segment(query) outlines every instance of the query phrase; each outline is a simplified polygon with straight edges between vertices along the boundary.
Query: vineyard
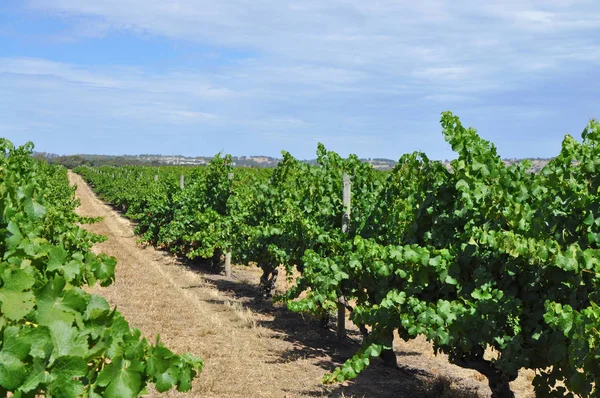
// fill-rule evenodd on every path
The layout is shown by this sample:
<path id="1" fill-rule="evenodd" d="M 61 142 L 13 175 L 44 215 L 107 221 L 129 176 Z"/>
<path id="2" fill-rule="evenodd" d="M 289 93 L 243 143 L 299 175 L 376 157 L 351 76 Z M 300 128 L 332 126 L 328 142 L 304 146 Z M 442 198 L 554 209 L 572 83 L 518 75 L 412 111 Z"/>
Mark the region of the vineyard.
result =
<path id="1" fill-rule="evenodd" d="M 104 238 L 87 232 L 78 224 L 92 223 L 98 220 L 77 216 L 74 211 L 77 206 L 73 188 L 69 185 L 65 168 L 33 160 L 31 144 L 16 149 L 7 139 L 0 141 L 0 203 L 2 239 L 0 243 L 2 258 L 0 267 L 0 396 L 27 397 L 43 395 L 61 397 L 136 397 L 143 393 L 147 384 L 152 383 L 158 391 L 163 392 L 175 387 L 181 391 L 189 391 L 192 379 L 202 370 L 203 362 L 189 355 L 175 355 L 158 341 L 153 345 L 148 343 L 136 329 L 131 329 L 121 314 L 110 307 L 103 297 L 88 294 L 84 289 L 98 283 L 105 287 L 114 281 L 115 259 L 102 254 L 96 255 L 89 249 Z"/>
<path id="2" fill-rule="evenodd" d="M 75 169 L 102 198 L 136 222 L 136 233 L 145 241 L 188 260 L 204 259 L 230 276 L 232 262 L 261 268 L 260 298 L 285 302 L 291 311 L 313 314 L 326 325 L 330 318 L 337 320 L 339 337 L 344 338 L 346 315 L 361 330 L 362 347 L 341 366 L 323 377 L 324 384 L 353 379 L 380 356 L 388 366 L 397 366 L 393 345 L 395 336 L 407 340 L 424 335 L 436 353 L 445 353 L 453 364 L 480 372 L 487 380 L 493 397 L 514 397 L 509 385 L 523 368 L 535 371 L 533 382 L 537 396 L 598 396 L 600 378 L 600 184 L 600 123 L 593 121 L 583 130 L 581 143 L 568 135 L 559 154 L 538 173 L 530 173 L 528 162 L 505 166 L 493 145 L 479 137 L 474 129 L 463 127 L 458 118 L 447 111 L 442 116 L 443 135 L 457 155 L 449 168 L 421 153 L 404 154 L 391 172 L 379 172 L 353 155 L 345 159 L 319 145 L 316 166 L 301 162 L 286 152 L 275 170 L 235 168 L 230 156 L 216 155 L 207 167 L 83 167 Z M 159 342 L 150 345 L 104 298 L 87 293 L 86 287 L 111 285 L 115 278 L 116 259 L 90 250 L 104 238 L 80 227 L 99 220 L 77 215 L 74 188 L 69 186 L 66 169 L 32 159 L 32 145 L 17 148 L 3 139 L 0 165 L 2 256 L 0 267 L 0 396 L 136 397 L 151 383 L 160 393 L 173 388 L 187 392 L 204 363 L 190 354 L 175 355 Z M 282 268 L 290 288 L 283 292 L 274 291 Z"/>
<path id="3" fill-rule="evenodd" d="M 406 340 L 422 335 L 432 342 L 435 351 L 447 354 L 452 363 L 478 371 L 487 378 L 493 397 L 513 397 L 509 384 L 522 368 L 535 370 L 534 387 L 538 396 L 597 396 L 600 377 L 600 289 L 600 175 L 600 124 L 593 120 L 584 130 L 581 143 L 567 135 L 560 153 L 537 174 L 530 173 L 528 162 L 505 166 L 493 145 L 479 137 L 474 129 L 463 127 L 456 115 L 442 114 L 443 136 L 457 154 L 449 169 L 421 153 L 405 154 L 391 173 L 380 173 L 354 155 L 345 159 L 319 145 L 316 166 L 304 164 L 286 152 L 275 170 L 234 168 L 230 156 L 216 156 L 207 167 L 109 167 L 76 169 L 100 196 L 137 223 L 137 233 L 146 241 L 187 259 L 206 258 L 219 270 L 224 260 L 228 275 L 231 263 L 256 265 L 262 269 L 261 287 L 263 298 L 271 297 L 280 266 L 284 267 L 293 287 L 274 298 L 286 302 L 290 310 L 314 314 L 324 320 L 337 313 L 338 333 L 343 336 L 344 313 L 359 327 L 364 337 L 361 349 L 342 366 L 323 378 L 327 384 L 354 378 L 379 355 L 392 367 L 397 357 L 390 352 L 395 334 Z M 90 272 L 75 273 L 49 268 L 60 280 L 88 282 Z M 3 305 L 3 317 L 19 324 L 21 318 L 32 315 L 35 304 L 24 304 L 23 310 L 9 318 Z M 40 217 L 42 207 L 24 204 L 25 214 Z M 24 234 L 11 232 L 18 224 L 6 222 L 10 243 Z M 187 366 L 182 374 L 189 375 L 200 363 L 173 359 Z M 103 385 L 89 378 L 89 388 Z M 3 279 L 6 292 L 11 284 Z M 100 257 L 94 264 L 109 261 Z M 43 260 L 56 264 L 48 255 Z"/>

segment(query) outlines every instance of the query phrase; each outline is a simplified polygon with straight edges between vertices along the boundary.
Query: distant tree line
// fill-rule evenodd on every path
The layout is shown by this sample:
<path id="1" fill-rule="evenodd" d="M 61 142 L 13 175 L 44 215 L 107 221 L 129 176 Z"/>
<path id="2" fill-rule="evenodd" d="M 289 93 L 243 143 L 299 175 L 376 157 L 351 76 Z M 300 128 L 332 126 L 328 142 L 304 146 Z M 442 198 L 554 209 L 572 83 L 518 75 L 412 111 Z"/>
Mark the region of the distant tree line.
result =
<path id="1" fill-rule="evenodd" d="M 42 154 L 37 154 L 33 156 L 39 159 L 44 159 L 51 164 L 59 164 L 69 169 L 87 165 L 97 167 L 105 165 L 116 166 L 134 165 L 147 166 L 156 166 L 165 165 L 156 160 L 148 161 L 140 160 L 130 157 L 114 156 L 94 156 L 89 158 L 79 155 L 53 156 L 49 157 Z"/>

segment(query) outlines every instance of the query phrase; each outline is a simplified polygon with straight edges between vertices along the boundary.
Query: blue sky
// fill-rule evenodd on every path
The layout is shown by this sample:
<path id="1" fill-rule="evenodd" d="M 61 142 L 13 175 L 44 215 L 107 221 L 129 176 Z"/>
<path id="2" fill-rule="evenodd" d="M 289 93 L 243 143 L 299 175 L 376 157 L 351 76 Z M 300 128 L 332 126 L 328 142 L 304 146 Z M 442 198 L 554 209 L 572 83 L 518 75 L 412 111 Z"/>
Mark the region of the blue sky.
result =
<path id="1" fill-rule="evenodd" d="M 578 137 L 590 118 L 600 118 L 600 3 L 596 0 L 503 1 L 499 2 L 424 0 L 420 1 L 304 0 L 220 0 L 0 0 L 0 135 L 18 144 L 33 140 L 37 150 L 65 154 L 82 153 L 129 154 L 150 153 L 196 155 L 211 155 L 221 151 L 239 155 L 278 155 L 283 148 L 299 158 L 313 158 L 318 141 L 341 154 L 398 159 L 403 154 L 420 149 L 436 160 L 455 157 L 441 136 L 440 113 L 450 109 L 485 138 L 495 142 L 502 157 L 550 157 L 556 155 L 566 132 Z"/>

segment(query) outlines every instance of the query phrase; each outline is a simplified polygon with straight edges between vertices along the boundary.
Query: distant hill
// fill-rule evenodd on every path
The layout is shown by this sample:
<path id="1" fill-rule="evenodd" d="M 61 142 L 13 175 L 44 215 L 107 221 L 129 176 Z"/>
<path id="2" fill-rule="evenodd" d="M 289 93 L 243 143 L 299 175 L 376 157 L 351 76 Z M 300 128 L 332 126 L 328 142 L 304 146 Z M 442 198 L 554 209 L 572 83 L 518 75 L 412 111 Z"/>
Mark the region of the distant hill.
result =
<path id="1" fill-rule="evenodd" d="M 40 152 L 36 152 L 33 156 L 44 158 L 53 163 L 63 164 L 68 167 L 76 167 L 80 165 L 85 164 L 96 166 L 107 165 L 151 165 L 155 166 L 166 165 L 183 165 L 198 166 L 207 164 L 213 158 L 208 156 L 203 156 L 189 157 L 178 155 L 164 155 L 152 154 L 130 155 L 103 155 L 83 154 L 62 156 L 56 154 Z M 235 166 L 245 167 L 274 168 L 282 159 L 261 155 L 255 156 L 233 156 L 232 159 Z M 395 160 L 384 158 L 362 158 L 361 161 L 371 163 L 375 169 L 382 170 L 392 170 L 397 163 Z M 529 159 L 533 164 L 531 172 L 538 172 L 552 159 L 540 158 L 531 158 Z M 504 159 L 504 163 L 508 165 L 523 161 L 523 159 L 510 158 L 512 159 Z M 446 167 L 450 167 L 450 160 L 443 160 L 442 162 Z M 303 161 L 311 164 L 316 164 L 316 159 Z"/>

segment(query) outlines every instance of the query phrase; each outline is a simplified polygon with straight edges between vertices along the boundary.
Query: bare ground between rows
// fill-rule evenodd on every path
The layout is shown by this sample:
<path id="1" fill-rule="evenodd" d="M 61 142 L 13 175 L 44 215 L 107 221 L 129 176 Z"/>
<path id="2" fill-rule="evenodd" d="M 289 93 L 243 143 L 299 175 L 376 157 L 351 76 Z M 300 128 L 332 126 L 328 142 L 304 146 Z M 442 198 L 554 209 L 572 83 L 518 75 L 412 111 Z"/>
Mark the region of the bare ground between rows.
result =
<path id="1" fill-rule="evenodd" d="M 102 295 L 122 312 L 133 327 L 139 328 L 151 342 L 159 335 L 166 346 L 178 353 L 189 352 L 204 359 L 206 368 L 195 381 L 192 392 L 187 394 L 170 392 L 161 396 L 245 397 L 436 397 L 445 394 L 449 397 L 489 396 L 487 383 L 478 373 L 449 364 L 444 356 L 435 356 L 429 343 L 420 338 L 407 342 L 396 339 L 395 350 L 401 370 L 387 368 L 377 361 L 354 381 L 326 387 L 320 383 L 323 374 L 334 369 L 357 350 L 361 338 L 350 324 L 348 340 L 338 342 L 333 330 L 324 328 L 314 319 L 290 312 L 284 306 L 257 299 L 260 271 L 254 267 L 235 266 L 233 279 L 207 272 L 207 267 L 201 264 L 182 261 L 164 252 L 138 243 L 131 223 L 116 211 L 99 200 L 80 176 L 69 172 L 70 183 L 77 185 L 77 196 L 81 202 L 78 212 L 84 216 L 105 217 L 101 222 L 84 226 L 90 231 L 107 236 L 109 240 L 96 246 L 93 250 L 117 257 L 116 282 L 108 288 L 94 287 L 90 292 Z M 527 372 L 512 384 L 517 397 L 532 397 L 530 376 Z M 285 288 L 285 278 L 280 278 L 278 289 Z M 449 382 L 441 383 L 437 376 L 445 377 Z M 149 396 L 159 396 L 150 387 Z"/>

